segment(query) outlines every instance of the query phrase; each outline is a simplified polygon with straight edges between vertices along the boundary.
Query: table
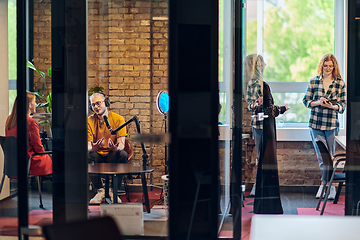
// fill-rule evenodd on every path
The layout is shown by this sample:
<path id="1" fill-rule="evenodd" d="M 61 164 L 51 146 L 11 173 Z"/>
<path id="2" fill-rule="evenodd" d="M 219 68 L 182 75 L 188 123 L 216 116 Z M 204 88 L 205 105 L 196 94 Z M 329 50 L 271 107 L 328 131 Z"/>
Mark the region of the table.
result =
<path id="1" fill-rule="evenodd" d="M 355 240 L 359 239 L 359 232 L 360 218 L 353 216 L 322 216 L 288 215 L 256 215 L 252 217 L 251 223 L 250 240 L 260 240 L 267 239 L 286 240 L 290 239 L 293 240 L 316 239 L 337 240 L 342 239 L 351 240 Z"/>
<path id="2" fill-rule="evenodd" d="M 335 140 L 342 148 L 346 149 L 346 136 L 335 136 Z"/>
<path id="3" fill-rule="evenodd" d="M 145 205 L 148 213 L 150 213 L 150 207 L 146 181 L 145 174 L 154 171 L 154 169 L 148 168 L 145 169 L 141 166 L 134 166 L 133 164 L 125 163 L 88 163 L 88 170 L 89 174 L 102 174 L 107 176 L 112 175 L 113 177 L 113 181 L 114 203 L 117 203 L 117 189 L 118 191 L 117 175 L 136 174 L 140 174 L 142 183 L 143 192 L 145 200 L 144 206 Z M 105 187 L 105 198 L 109 198 L 109 182 L 107 179 Z"/>

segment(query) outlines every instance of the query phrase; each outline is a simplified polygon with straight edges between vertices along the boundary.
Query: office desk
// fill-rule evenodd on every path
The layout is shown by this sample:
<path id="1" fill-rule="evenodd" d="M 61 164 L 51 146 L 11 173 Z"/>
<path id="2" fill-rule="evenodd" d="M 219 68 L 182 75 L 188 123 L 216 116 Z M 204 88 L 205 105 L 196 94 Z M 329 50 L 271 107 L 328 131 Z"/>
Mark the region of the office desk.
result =
<path id="1" fill-rule="evenodd" d="M 335 136 L 335 141 L 344 149 L 346 149 L 346 136 Z"/>
<path id="2" fill-rule="evenodd" d="M 117 203 L 117 192 L 118 186 L 117 179 L 117 175 L 136 174 L 140 174 L 142 183 L 143 192 L 145 200 L 144 206 L 145 205 L 148 213 L 150 213 L 150 207 L 146 181 L 145 174 L 154 171 L 154 169 L 147 168 L 145 169 L 141 166 L 134 166 L 133 164 L 123 163 L 93 163 L 95 164 L 88 163 L 88 170 L 89 174 L 101 174 L 109 176 L 109 175 L 113 176 L 113 187 L 114 199 L 114 203 Z M 109 190 L 108 181 L 106 181 L 105 192 L 105 197 L 109 199 Z"/>

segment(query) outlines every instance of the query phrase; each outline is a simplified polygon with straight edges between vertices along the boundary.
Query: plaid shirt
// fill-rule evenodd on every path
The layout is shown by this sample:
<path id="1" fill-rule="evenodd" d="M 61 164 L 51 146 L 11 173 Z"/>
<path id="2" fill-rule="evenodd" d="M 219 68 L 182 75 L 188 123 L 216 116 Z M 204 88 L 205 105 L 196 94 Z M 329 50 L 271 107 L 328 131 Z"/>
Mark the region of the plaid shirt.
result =
<path id="1" fill-rule="evenodd" d="M 345 109 L 346 105 L 346 94 L 345 83 L 342 79 L 338 78 L 331 83 L 327 92 L 325 93 L 324 87 L 323 85 L 322 76 L 316 76 L 311 79 L 307 89 L 307 91 L 303 99 L 303 103 L 306 107 L 311 108 L 311 112 L 309 122 L 309 127 L 318 130 L 331 130 L 339 127 L 338 117 L 338 113 L 343 113 Z M 337 100 L 338 110 L 335 110 L 327 108 L 323 108 L 320 106 L 310 107 L 310 103 L 313 101 L 318 101 L 322 97 L 323 97 L 329 100 Z"/>
<path id="2" fill-rule="evenodd" d="M 248 82 L 247 89 L 246 101 L 247 103 L 247 109 L 254 114 L 255 114 L 255 109 L 251 109 L 250 105 L 255 102 L 258 98 L 263 96 L 262 92 L 261 91 L 261 86 L 259 80 L 255 78 L 253 78 Z M 263 129 L 262 121 L 260 121 L 256 118 L 258 117 L 252 117 L 251 122 L 251 124 L 254 128 L 259 129 Z"/>

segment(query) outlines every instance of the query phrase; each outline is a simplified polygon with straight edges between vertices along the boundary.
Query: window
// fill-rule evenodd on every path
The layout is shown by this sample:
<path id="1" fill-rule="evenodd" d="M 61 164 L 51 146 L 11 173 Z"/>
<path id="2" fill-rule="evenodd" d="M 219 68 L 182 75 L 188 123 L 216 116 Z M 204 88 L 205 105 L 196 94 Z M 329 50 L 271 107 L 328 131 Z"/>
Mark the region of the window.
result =
<path id="1" fill-rule="evenodd" d="M 231 77 L 230 73 L 232 64 L 231 63 L 231 44 L 232 44 L 230 31 L 231 27 L 231 17 L 230 19 L 231 12 L 231 8 L 228 1 L 220 0 L 219 3 L 219 78 L 219 100 L 222 107 L 219 116 L 219 121 L 223 124 L 229 124 L 230 120 L 230 107 L 228 103 L 230 102 L 230 87 Z"/>
<path id="2" fill-rule="evenodd" d="M 8 3 L 8 44 L 9 78 L 9 111 L 11 111 L 13 104 L 14 101 L 16 97 L 16 80 L 17 76 L 16 63 L 16 58 L 17 54 L 16 47 L 16 0 L 9 0 Z"/>
<path id="3" fill-rule="evenodd" d="M 282 116 L 277 118 L 277 124 L 278 140 L 288 141 L 306 141 L 310 140 L 307 122 L 311 111 L 303 106 L 302 101 L 308 83 L 311 77 L 315 76 L 319 59 L 327 52 L 333 53 L 339 62 L 343 79 L 345 79 L 345 46 L 345 23 L 344 12 L 345 6 L 344 1 L 337 0 L 316 2 L 312 0 L 293 1 L 289 0 L 251 0 L 246 2 L 246 10 L 245 8 L 246 21 L 244 41 L 244 56 L 255 53 L 263 56 L 267 65 L 264 74 L 264 79 L 270 85 L 276 105 L 289 104 L 290 110 Z M 341 133 L 344 132 L 344 114 L 339 114 Z"/>

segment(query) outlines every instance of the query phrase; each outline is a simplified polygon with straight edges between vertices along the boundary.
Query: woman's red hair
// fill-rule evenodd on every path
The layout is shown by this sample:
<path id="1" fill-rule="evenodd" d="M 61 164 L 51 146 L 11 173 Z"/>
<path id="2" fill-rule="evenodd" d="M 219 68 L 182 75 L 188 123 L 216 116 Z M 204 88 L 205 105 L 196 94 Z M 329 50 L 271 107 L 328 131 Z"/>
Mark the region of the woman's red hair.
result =
<path id="1" fill-rule="evenodd" d="M 338 63 L 334 55 L 330 53 L 326 53 L 321 59 L 319 62 L 317 71 L 319 76 L 321 76 L 323 73 L 323 66 L 326 61 L 332 61 L 334 66 L 332 73 L 332 74 L 335 79 L 338 78 L 342 78 L 340 72 Z"/>
<path id="2" fill-rule="evenodd" d="M 7 129 L 11 129 L 12 128 L 16 125 L 17 125 L 17 96 L 16 98 L 13 105 L 12 111 L 8 118 L 7 118 L 5 126 Z M 30 102 L 34 100 L 36 96 L 32 93 L 28 92 L 26 93 L 27 99 L 27 109 L 29 109 L 29 106 Z"/>

